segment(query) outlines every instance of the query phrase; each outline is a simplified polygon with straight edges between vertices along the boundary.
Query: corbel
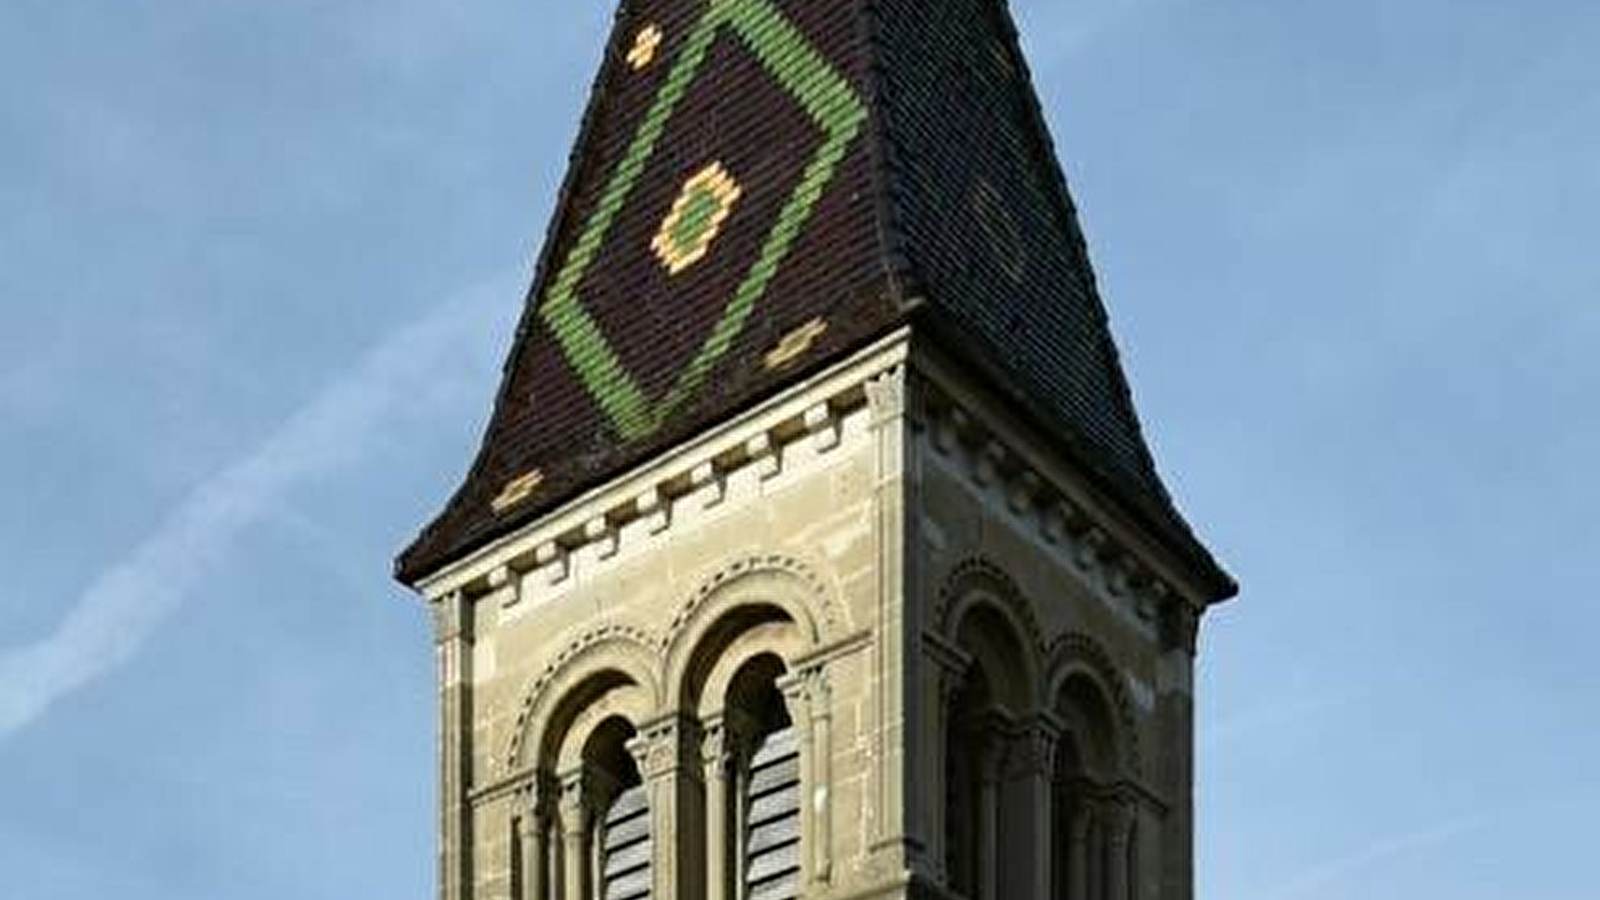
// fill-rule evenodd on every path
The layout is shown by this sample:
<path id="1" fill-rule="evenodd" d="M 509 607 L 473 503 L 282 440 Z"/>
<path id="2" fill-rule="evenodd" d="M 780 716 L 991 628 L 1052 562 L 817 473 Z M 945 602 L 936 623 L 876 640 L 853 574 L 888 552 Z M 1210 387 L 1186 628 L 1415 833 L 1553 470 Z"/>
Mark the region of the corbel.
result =
<path id="1" fill-rule="evenodd" d="M 501 598 L 501 608 L 510 608 L 519 604 L 522 598 L 521 579 L 517 577 L 517 573 L 508 565 L 502 565 L 490 571 L 485 582 L 491 594 L 504 592 Z"/>
<path id="2" fill-rule="evenodd" d="M 759 480 L 766 481 L 781 473 L 781 460 L 771 436 L 764 432 L 753 437 L 746 442 L 744 449 L 745 455 L 757 473 Z"/>
<path id="3" fill-rule="evenodd" d="M 1024 471 L 1011 482 L 1008 494 L 1008 505 L 1013 514 L 1023 515 L 1030 509 L 1039 493 L 1042 485 L 1040 478 L 1033 471 Z"/>
<path id="4" fill-rule="evenodd" d="M 535 564 L 538 570 L 542 572 L 548 586 L 558 586 L 570 577 L 570 557 L 567 549 L 554 540 L 540 545 L 535 554 Z"/>
<path id="5" fill-rule="evenodd" d="M 726 479 L 714 461 L 707 461 L 696 466 L 691 472 L 689 482 L 693 493 L 701 499 L 702 508 L 710 508 L 722 503 L 726 494 Z"/>
<path id="6" fill-rule="evenodd" d="M 638 516 L 646 522 L 646 529 L 649 534 L 654 535 L 662 533 L 670 527 L 670 504 L 666 502 L 659 488 L 652 487 L 641 494 L 635 501 L 635 508 Z"/>
<path id="7" fill-rule="evenodd" d="M 986 488 L 996 481 L 1007 457 L 1007 450 L 999 441 L 991 439 L 985 442 L 973 463 L 973 479 L 978 486 Z"/>
<path id="8" fill-rule="evenodd" d="M 1106 532 L 1097 527 L 1092 527 L 1079 538 L 1074 555 L 1074 559 L 1079 568 L 1086 572 L 1092 571 L 1099 567 L 1102 561 L 1102 553 L 1109 543 L 1109 537 Z"/>
<path id="9" fill-rule="evenodd" d="M 968 428 L 970 421 L 965 412 L 952 404 L 938 417 L 934 430 L 934 448 L 942 455 L 947 455 L 953 452 L 959 447 L 961 436 Z"/>
<path id="10" fill-rule="evenodd" d="M 616 555 L 619 545 L 617 531 L 606 517 L 600 516 L 588 521 L 584 528 L 584 536 L 586 543 L 596 546 L 597 559 L 607 559 Z"/>
<path id="11" fill-rule="evenodd" d="M 813 406 L 806 410 L 803 416 L 803 424 L 806 431 L 812 438 L 813 446 L 818 453 L 824 453 L 838 447 L 841 442 L 839 422 L 830 405 L 825 402 Z"/>

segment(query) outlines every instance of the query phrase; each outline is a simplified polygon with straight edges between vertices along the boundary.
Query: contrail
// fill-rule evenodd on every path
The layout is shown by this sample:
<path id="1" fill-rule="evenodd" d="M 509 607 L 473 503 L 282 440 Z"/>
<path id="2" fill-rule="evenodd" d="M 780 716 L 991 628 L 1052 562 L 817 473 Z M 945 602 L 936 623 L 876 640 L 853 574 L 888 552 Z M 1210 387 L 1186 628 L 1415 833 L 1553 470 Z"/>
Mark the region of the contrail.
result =
<path id="1" fill-rule="evenodd" d="M 1408 853 L 1446 842 L 1463 835 L 1483 828 L 1493 823 L 1493 818 L 1485 813 L 1448 821 L 1426 828 L 1380 840 L 1346 856 L 1329 861 L 1315 867 L 1267 894 L 1269 900 L 1288 900 L 1335 884 L 1348 876 Z"/>
<path id="2" fill-rule="evenodd" d="M 382 441 L 392 439 L 400 413 L 414 413 L 420 397 L 438 396 L 438 386 L 466 367 L 456 362 L 470 349 L 477 352 L 515 306 L 505 298 L 518 296 L 498 282 L 462 293 L 388 335 L 355 366 L 280 426 L 261 446 L 203 482 L 174 507 L 144 542 L 95 578 L 52 633 L 36 643 L 0 653 L 0 742 L 39 718 L 57 702 L 129 661 L 225 557 L 243 530 L 271 514 L 276 503 L 296 487 L 361 459 Z"/>
<path id="3" fill-rule="evenodd" d="M 1199 736 L 1202 750 L 1209 752 L 1265 732 L 1279 732 L 1307 721 L 1320 718 L 1360 699 L 1361 692 L 1350 690 L 1312 694 L 1227 717 L 1215 723 L 1207 722 L 1202 724 Z"/>

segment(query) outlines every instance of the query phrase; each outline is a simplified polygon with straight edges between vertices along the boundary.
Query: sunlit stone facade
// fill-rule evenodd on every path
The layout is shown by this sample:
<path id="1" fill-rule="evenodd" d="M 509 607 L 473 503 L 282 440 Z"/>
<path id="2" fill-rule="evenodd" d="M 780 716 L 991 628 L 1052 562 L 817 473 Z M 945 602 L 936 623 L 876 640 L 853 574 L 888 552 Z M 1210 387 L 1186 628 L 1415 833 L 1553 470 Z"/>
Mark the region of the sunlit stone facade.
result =
<path id="1" fill-rule="evenodd" d="M 1112 900 L 1190 896 L 1193 639 L 1207 597 L 1162 553 L 977 384 L 902 333 L 429 577 L 420 587 L 436 612 L 441 700 L 442 898 L 544 900 L 613 897 L 703 898 L 923 896 Z M 778 824 L 781 858 L 770 886 L 748 878 L 754 847 L 752 760 L 775 735 L 797 748 L 791 834 Z M 607 822 L 619 800 L 648 808 L 646 843 L 633 842 L 631 862 L 608 850 Z"/>

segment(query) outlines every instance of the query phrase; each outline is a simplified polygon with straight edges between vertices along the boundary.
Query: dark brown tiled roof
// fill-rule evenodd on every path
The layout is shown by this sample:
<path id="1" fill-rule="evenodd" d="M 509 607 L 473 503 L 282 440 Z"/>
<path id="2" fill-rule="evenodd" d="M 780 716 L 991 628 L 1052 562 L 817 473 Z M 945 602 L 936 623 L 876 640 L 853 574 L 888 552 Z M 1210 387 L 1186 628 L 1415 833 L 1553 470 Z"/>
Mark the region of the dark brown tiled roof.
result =
<path id="1" fill-rule="evenodd" d="M 990 375 L 1066 447 L 1078 463 L 1223 596 L 1234 588 L 1174 509 L 1144 444 L 1068 192 L 1003 0 L 624 0 L 479 456 L 456 496 L 397 562 L 400 579 L 410 582 L 908 321 Z"/>

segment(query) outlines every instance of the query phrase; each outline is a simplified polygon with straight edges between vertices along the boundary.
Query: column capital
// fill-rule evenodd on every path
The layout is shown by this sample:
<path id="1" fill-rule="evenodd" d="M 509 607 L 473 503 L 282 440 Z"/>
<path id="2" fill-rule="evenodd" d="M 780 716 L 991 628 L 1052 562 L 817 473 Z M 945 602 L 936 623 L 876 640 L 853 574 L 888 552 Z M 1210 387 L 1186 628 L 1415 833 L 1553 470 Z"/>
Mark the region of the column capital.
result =
<path id="1" fill-rule="evenodd" d="M 588 813 L 591 806 L 589 794 L 591 789 L 590 782 L 583 769 L 564 774 L 558 778 L 560 791 L 556 806 L 562 831 L 569 837 L 584 835 L 588 825 Z"/>
<path id="2" fill-rule="evenodd" d="M 1099 815 L 1105 826 L 1107 838 L 1115 848 L 1124 848 L 1131 842 L 1137 818 L 1130 803 L 1120 799 L 1107 799 L 1100 802 Z"/>
<path id="3" fill-rule="evenodd" d="M 671 774 L 682 769 L 695 767 L 686 765 L 701 755 L 699 730 L 693 722 L 683 717 L 674 715 L 654 722 L 642 729 L 638 736 L 628 742 L 627 749 L 634 758 L 642 778 L 648 782 Z"/>
<path id="4" fill-rule="evenodd" d="M 700 739 L 700 758 L 703 765 L 707 767 L 708 773 L 728 764 L 732 758 L 732 740 L 724 717 L 718 715 L 702 723 Z"/>
<path id="5" fill-rule="evenodd" d="M 817 664 L 780 678 L 776 686 L 783 693 L 793 712 L 798 714 L 796 724 L 804 724 L 798 720 L 803 716 L 810 718 L 831 715 L 831 681 L 825 666 Z"/>
<path id="6" fill-rule="evenodd" d="M 455 591 L 432 601 L 429 608 L 436 644 L 446 644 L 459 640 L 472 641 L 472 604 L 461 591 Z"/>
<path id="7" fill-rule="evenodd" d="M 1041 714 L 1014 726 L 1010 736 L 1008 768 L 1015 775 L 1034 775 L 1050 778 L 1054 772 L 1057 752 L 1064 729 L 1050 714 Z"/>
<path id="8" fill-rule="evenodd" d="M 873 424 L 879 426 L 904 416 L 907 411 L 907 368 L 901 364 L 867 381 L 864 386 L 866 391 Z"/>
<path id="9" fill-rule="evenodd" d="M 514 810 L 525 820 L 532 819 L 546 819 L 556 813 L 562 793 L 562 787 L 558 779 L 542 772 L 533 776 L 528 783 L 520 787 L 514 792 L 513 801 Z"/>

